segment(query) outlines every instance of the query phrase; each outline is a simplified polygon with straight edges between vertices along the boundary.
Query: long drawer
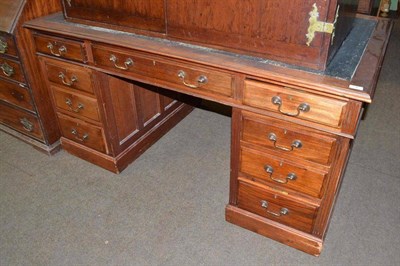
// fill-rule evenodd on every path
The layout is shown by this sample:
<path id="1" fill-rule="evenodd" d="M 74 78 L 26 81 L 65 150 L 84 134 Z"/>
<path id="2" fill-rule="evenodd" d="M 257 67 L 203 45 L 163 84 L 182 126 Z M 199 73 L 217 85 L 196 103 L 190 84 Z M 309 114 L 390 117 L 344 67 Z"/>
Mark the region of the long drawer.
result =
<path id="1" fill-rule="evenodd" d="M 31 96 L 29 92 L 26 87 L 21 87 L 21 85 L 17 83 L 8 81 L 1 79 L 0 80 L 0 99 L 9 103 L 28 110 L 34 111 L 34 107 L 32 101 Z"/>
<path id="2" fill-rule="evenodd" d="M 311 233 L 313 226 L 314 219 L 318 210 L 317 206 L 310 205 L 306 203 L 297 201 L 280 194 L 274 193 L 273 192 L 243 181 L 244 180 L 239 180 L 238 207 L 264 217 L 305 232 Z"/>
<path id="3" fill-rule="evenodd" d="M 4 78 L 8 78 L 16 81 L 21 83 L 25 83 L 25 79 L 23 71 L 21 66 L 19 62 L 14 60 L 4 58 L 0 58 L 0 76 Z"/>
<path id="4" fill-rule="evenodd" d="M 40 126 L 38 118 L 34 115 L 24 111 L 17 109 L 15 109 L 0 103 L 0 122 L 22 133 L 43 141 L 44 139 L 42 130 Z"/>
<path id="5" fill-rule="evenodd" d="M 168 61 L 164 59 L 156 57 L 150 57 L 142 54 L 101 45 L 92 45 L 95 65 L 114 72 L 126 75 L 134 74 L 156 79 L 161 81 L 159 85 L 166 84 L 170 86 L 197 93 L 229 97 L 233 96 L 232 83 L 233 78 L 231 74 L 195 65 L 191 65 L 178 62 Z"/>

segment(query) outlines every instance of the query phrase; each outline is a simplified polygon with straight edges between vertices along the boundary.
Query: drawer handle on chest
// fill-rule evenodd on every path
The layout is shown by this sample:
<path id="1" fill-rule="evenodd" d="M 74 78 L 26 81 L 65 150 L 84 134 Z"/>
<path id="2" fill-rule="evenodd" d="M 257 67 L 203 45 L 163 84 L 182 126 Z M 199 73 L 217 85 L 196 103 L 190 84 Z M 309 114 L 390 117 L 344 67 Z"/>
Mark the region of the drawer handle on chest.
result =
<path id="1" fill-rule="evenodd" d="M 311 108 L 309 104 L 305 103 L 301 103 L 297 108 L 297 112 L 295 113 L 290 113 L 282 111 L 282 109 L 281 109 L 283 104 L 282 99 L 278 96 L 274 96 L 271 101 L 274 105 L 278 105 L 278 111 L 283 114 L 289 116 L 295 117 L 299 116 L 301 112 L 309 112 Z"/>
<path id="2" fill-rule="evenodd" d="M 65 102 L 69 109 L 70 110 L 76 113 L 79 113 L 80 111 L 80 110 L 84 109 L 84 104 L 80 103 L 78 103 L 77 108 L 73 109 L 72 106 L 73 104 L 71 99 L 68 98 L 67 97 Z"/>
<path id="3" fill-rule="evenodd" d="M 274 143 L 274 147 L 281 150 L 285 151 L 289 151 L 289 152 L 294 150 L 294 148 L 301 149 L 303 145 L 301 141 L 299 140 L 294 140 L 292 143 L 290 148 L 285 147 L 283 146 L 277 145 L 277 138 L 276 134 L 272 133 L 269 133 L 268 138 L 268 139 Z"/>
<path id="4" fill-rule="evenodd" d="M 276 213 L 268 210 L 268 207 L 269 203 L 265 200 L 261 200 L 261 207 L 266 209 L 267 213 L 268 213 L 276 217 L 279 217 L 284 216 L 289 214 L 289 210 L 286 208 L 281 208 L 279 213 Z"/>
<path id="5" fill-rule="evenodd" d="M 269 165 L 265 165 L 264 168 L 265 171 L 269 174 L 270 174 L 270 179 L 277 183 L 284 184 L 288 183 L 289 179 L 291 181 L 293 181 L 297 179 L 297 175 L 294 173 L 289 173 L 284 180 L 275 178 L 273 176 L 273 171 L 274 171 L 273 167 Z"/>
<path id="6" fill-rule="evenodd" d="M 70 79 L 70 81 L 67 81 L 66 79 L 66 75 L 62 72 L 60 72 L 58 76 L 61 80 L 64 85 L 71 87 L 74 83 L 78 81 L 78 79 L 74 74 Z"/>
<path id="7" fill-rule="evenodd" d="M 182 81 L 184 85 L 190 88 L 198 88 L 204 85 L 208 82 L 208 78 L 204 75 L 200 75 L 197 79 L 197 85 L 191 84 L 185 81 L 186 76 L 187 74 L 183 70 L 179 70 L 178 72 L 178 76 Z"/>
<path id="8" fill-rule="evenodd" d="M 120 66 L 117 64 L 118 60 L 118 58 L 113 54 L 111 54 L 109 60 L 114 63 L 114 66 L 119 69 L 124 70 L 128 70 L 130 66 L 132 66 L 134 63 L 132 59 L 131 58 L 127 58 L 124 63 L 124 66 Z"/>
<path id="9" fill-rule="evenodd" d="M 1 63 L 1 67 L 0 67 L 5 76 L 10 77 L 15 73 L 14 68 L 5 62 L 2 65 Z"/>
<path id="10" fill-rule="evenodd" d="M 7 43 L 2 41 L 1 39 L 0 41 L 0 54 L 5 54 L 7 51 L 8 45 Z"/>
<path id="11" fill-rule="evenodd" d="M 32 132 L 34 128 L 34 125 L 26 118 L 22 118 L 21 120 L 20 118 L 20 123 L 22 124 L 24 129 L 29 132 Z"/>
<path id="12" fill-rule="evenodd" d="M 48 49 L 50 50 L 51 54 L 57 57 L 60 57 L 67 52 L 67 48 L 63 45 L 58 49 L 58 53 L 53 50 L 54 49 L 54 45 L 53 44 L 49 42 L 47 46 Z"/>
<path id="13" fill-rule="evenodd" d="M 74 127 L 71 131 L 71 132 L 75 137 L 76 140 L 83 142 L 85 142 L 89 137 L 88 133 L 86 133 L 81 137 L 80 137 L 78 132 Z"/>

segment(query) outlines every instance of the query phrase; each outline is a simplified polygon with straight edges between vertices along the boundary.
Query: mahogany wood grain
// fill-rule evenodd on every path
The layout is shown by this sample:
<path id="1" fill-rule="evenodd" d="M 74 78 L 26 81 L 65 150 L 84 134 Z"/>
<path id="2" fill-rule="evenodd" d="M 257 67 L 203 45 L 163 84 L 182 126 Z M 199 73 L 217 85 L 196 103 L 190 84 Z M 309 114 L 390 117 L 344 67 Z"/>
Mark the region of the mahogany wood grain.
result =
<path id="1" fill-rule="evenodd" d="M 11 67 L 11 71 L 13 72 L 9 73 L 0 69 L 0 77 L 8 79 L 14 80 L 21 83 L 26 83 L 24 74 L 20 62 L 10 59 L 4 58 L 0 58 L 0 66 L 7 66 L 7 68 Z"/>
<path id="2" fill-rule="evenodd" d="M 27 110 L 34 111 L 34 108 L 32 100 L 30 93 L 27 88 L 21 87 L 21 85 L 17 83 L 0 79 L 0 97 L 1 101 L 4 101 L 11 104 L 18 106 Z"/>
<path id="3" fill-rule="evenodd" d="M 7 47 L 4 54 L 0 54 L 1 55 L 5 55 L 15 57 L 18 55 L 17 48 L 14 39 L 13 35 L 4 32 L 0 32 L 0 43 L 1 41 L 4 45 L 5 43 Z"/>

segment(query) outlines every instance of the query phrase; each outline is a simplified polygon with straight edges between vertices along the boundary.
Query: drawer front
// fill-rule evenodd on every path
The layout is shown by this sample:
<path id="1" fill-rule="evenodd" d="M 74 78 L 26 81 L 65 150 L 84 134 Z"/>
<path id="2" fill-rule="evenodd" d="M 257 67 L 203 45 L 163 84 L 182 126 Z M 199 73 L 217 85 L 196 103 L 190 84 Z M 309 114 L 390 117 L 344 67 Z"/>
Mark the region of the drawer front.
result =
<path id="1" fill-rule="evenodd" d="M 36 50 L 41 53 L 54 56 L 59 58 L 63 58 L 72 60 L 80 62 L 87 62 L 82 42 L 75 41 L 58 38 L 40 35 L 34 35 L 34 38 L 36 46 Z"/>
<path id="2" fill-rule="evenodd" d="M 308 233 L 312 233 L 314 219 L 317 211 L 317 207 L 302 203 L 286 197 L 284 195 L 276 194 L 262 188 L 243 181 L 239 181 L 238 207 L 266 218 L 276 221 L 280 223 Z"/>
<path id="3" fill-rule="evenodd" d="M 58 116 L 59 120 L 60 128 L 63 136 L 78 143 L 101 152 L 106 153 L 106 146 L 103 134 L 103 129 L 99 127 L 92 125 L 88 123 L 59 114 Z"/>
<path id="4" fill-rule="evenodd" d="M 0 77 L 11 79 L 17 81 L 21 83 L 25 83 L 25 80 L 21 65 L 18 61 L 11 60 L 3 58 L 0 58 Z"/>
<path id="5" fill-rule="evenodd" d="M 243 102 L 247 105 L 272 111 L 286 115 L 326 125 L 337 128 L 341 127 L 347 103 L 348 102 L 317 95 L 277 85 L 248 80 L 246 80 L 243 95 Z"/>
<path id="6" fill-rule="evenodd" d="M 31 96 L 29 92 L 26 88 L 20 86 L 20 84 L 0 79 L 0 99 L 9 103 L 20 107 L 29 110 L 34 111 L 34 107 L 32 101 Z"/>
<path id="7" fill-rule="evenodd" d="M 154 78 L 160 80 L 162 84 L 167 84 L 171 86 L 197 93 L 203 93 L 214 94 L 228 97 L 232 97 L 232 77 L 230 74 L 197 66 L 191 66 L 176 62 L 169 62 L 164 59 L 146 57 L 145 55 L 138 54 L 130 52 L 125 52 L 99 45 L 93 45 L 93 53 L 95 64 L 109 70 L 127 75 L 130 73 Z"/>
<path id="8" fill-rule="evenodd" d="M 98 106 L 96 99 L 79 94 L 71 92 L 52 86 L 53 96 L 54 96 L 54 100 L 56 107 L 60 110 L 65 111 L 75 116 L 83 118 L 88 118 L 96 121 L 100 121 Z"/>
<path id="9" fill-rule="evenodd" d="M 243 111 L 242 132 L 242 140 L 268 149 L 275 152 L 278 152 L 280 156 L 291 156 L 296 159 L 303 159 L 321 164 L 328 165 L 331 163 L 336 142 L 336 136 L 303 127 L 264 116 L 252 115 L 247 115 Z"/>
<path id="10" fill-rule="evenodd" d="M 2 32 L 0 32 L 0 55 L 6 55 L 10 56 L 17 57 L 17 51 L 16 44 L 15 44 L 13 36 L 9 34 Z"/>
<path id="11" fill-rule="evenodd" d="M 0 122 L 22 133 L 43 141 L 44 140 L 42 131 L 37 117 L 29 113 L 6 106 L 4 104 L 0 104 Z"/>
<path id="12" fill-rule="evenodd" d="M 310 196 L 320 198 L 322 195 L 322 188 L 327 174 L 319 172 L 303 165 L 299 165 L 295 163 L 276 157 L 247 148 L 243 147 L 242 146 L 240 160 L 240 171 L 253 177 L 259 180 L 267 182 L 267 184 L 275 186 L 278 185 L 283 189 L 288 188 L 310 195 Z"/>

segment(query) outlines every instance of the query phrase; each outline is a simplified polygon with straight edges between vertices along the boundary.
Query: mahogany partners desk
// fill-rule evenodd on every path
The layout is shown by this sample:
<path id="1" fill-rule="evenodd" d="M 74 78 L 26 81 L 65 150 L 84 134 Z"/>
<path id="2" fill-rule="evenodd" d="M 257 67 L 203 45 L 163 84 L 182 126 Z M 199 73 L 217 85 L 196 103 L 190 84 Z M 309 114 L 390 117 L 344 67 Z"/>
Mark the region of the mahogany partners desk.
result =
<path id="1" fill-rule="evenodd" d="M 261 59 L 155 38 L 74 23 L 65 21 L 60 13 L 28 22 L 25 26 L 31 29 L 42 72 L 52 99 L 62 134 L 61 142 L 64 150 L 109 170 L 118 173 L 153 143 L 191 111 L 192 107 L 178 100 L 186 94 L 232 106 L 231 170 L 229 203 L 226 208 L 226 220 L 233 223 L 313 255 L 320 254 L 351 147 L 363 109 L 363 103 L 371 103 L 392 25 L 391 21 L 365 17 L 358 20 L 358 25 L 325 72 L 311 71 Z"/>

